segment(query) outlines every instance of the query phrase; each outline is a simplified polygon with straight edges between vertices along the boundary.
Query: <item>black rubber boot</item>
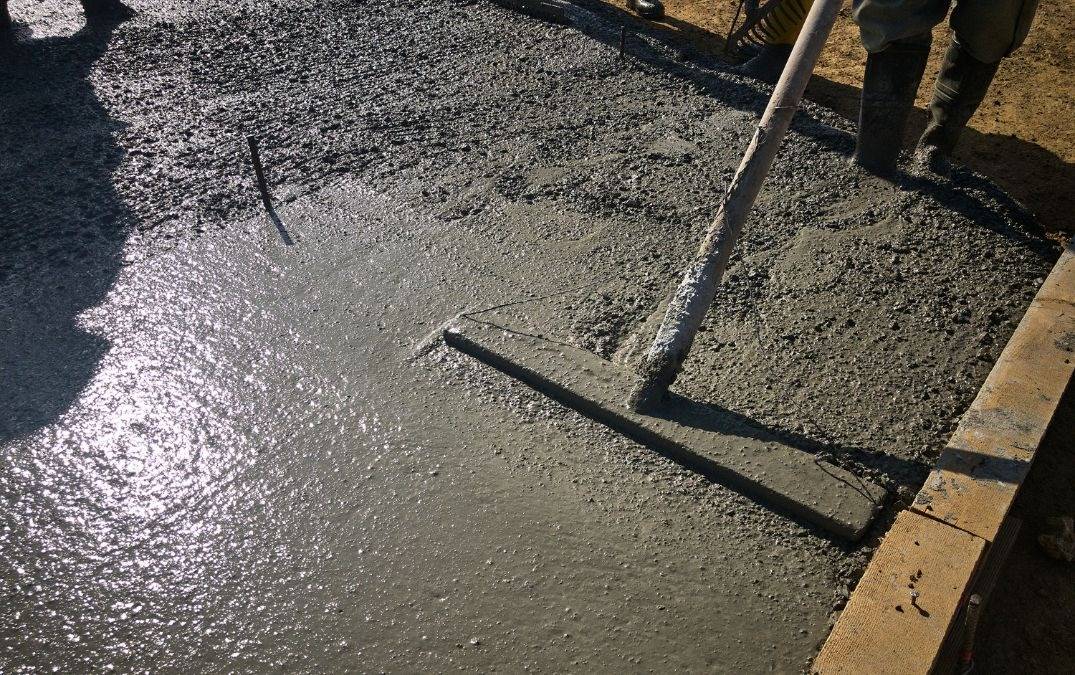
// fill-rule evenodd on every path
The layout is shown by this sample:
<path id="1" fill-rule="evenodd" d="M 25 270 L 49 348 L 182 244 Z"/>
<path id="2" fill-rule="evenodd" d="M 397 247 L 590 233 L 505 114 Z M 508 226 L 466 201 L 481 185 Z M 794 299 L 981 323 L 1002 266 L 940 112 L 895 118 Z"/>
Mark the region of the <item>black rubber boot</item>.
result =
<path id="1" fill-rule="evenodd" d="M 118 0 L 81 0 L 85 15 L 90 22 L 120 22 L 128 19 L 134 17 L 134 11 Z"/>
<path id="2" fill-rule="evenodd" d="M 774 85 L 782 73 L 792 50 L 792 44 L 778 44 L 776 45 L 764 45 L 756 55 L 738 67 L 736 72 Z"/>
<path id="3" fill-rule="evenodd" d="M 983 63 L 972 56 L 953 39 L 946 53 L 936 81 L 932 100 L 929 107 L 930 120 L 916 148 L 916 160 L 934 172 L 945 173 L 950 169 L 948 162 L 963 130 L 980 105 L 999 67 L 999 63 Z"/>
<path id="4" fill-rule="evenodd" d="M 661 20 L 664 16 L 664 7 L 661 0 L 628 0 L 628 7 L 642 18 L 649 20 Z"/>
<path id="5" fill-rule="evenodd" d="M 853 161 L 866 170 L 881 176 L 889 176 L 894 172 L 902 145 L 904 129 L 925 68 L 931 42 L 931 34 L 926 34 L 895 42 L 881 52 L 868 54 L 860 106 L 858 135 Z"/>

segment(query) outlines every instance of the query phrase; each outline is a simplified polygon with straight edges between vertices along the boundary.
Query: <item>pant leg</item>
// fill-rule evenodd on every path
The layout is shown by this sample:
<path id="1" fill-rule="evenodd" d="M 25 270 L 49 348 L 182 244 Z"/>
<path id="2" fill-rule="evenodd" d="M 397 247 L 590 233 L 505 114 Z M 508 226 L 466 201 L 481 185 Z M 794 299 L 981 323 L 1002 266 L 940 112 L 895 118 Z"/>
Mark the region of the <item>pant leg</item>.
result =
<path id="1" fill-rule="evenodd" d="M 951 25 L 957 41 L 974 58 L 984 63 L 996 63 L 1019 47 L 1027 36 L 1037 8 L 1038 0 L 958 0 L 951 18 Z"/>
<path id="2" fill-rule="evenodd" d="M 893 42 L 916 37 L 928 33 L 945 18 L 952 0 L 854 0 L 852 15 L 853 19 L 859 27 L 863 44 L 867 51 L 872 53 L 884 50 Z M 987 4 L 990 0 L 981 0 Z"/>

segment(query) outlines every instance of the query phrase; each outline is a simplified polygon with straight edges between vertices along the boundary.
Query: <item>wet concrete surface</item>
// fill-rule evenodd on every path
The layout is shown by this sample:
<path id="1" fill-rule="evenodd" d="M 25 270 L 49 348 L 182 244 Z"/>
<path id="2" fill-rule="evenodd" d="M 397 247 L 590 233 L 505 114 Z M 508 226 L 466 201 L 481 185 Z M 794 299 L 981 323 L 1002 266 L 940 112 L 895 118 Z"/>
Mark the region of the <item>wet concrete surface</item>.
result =
<path id="1" fill-rule="evenodd" d="M 4 543 L 14 567 L 4 576 L 9 613 L 4 645 L 10 666 L 62 664 L 73 671 L 108 662 L 121 669 L 423 669 L 519 667 L 529 662 L 540 669 L 733 666 L 753 670 L 802 661 L 818 638 L 829 606 L 832 546 L 802 529 L 616 435 L 443 348 L 415 362 L 412 347 L 430 319 L 502 292 L 503 278 L 477 274 L 460 234 L 399 210 L 399 202 L 347 183 L 281 212 L 297 243 L 285 248 L 263 220 L 202 239 L 124 271 L 105 302 L 80 316 L 80 325 L 112 345 L 76 404 L 43 430 L 7 445 L 4 460 Z M 543 266 L 536 258 L 509 275 L 517 283 Z"/>
<path id="2" fill-rule="evenodd" d="M 2 63 L 0 198 L 0 369 L 0 483 L 3 559 L 0 670 L 219 670 L 671 669 L 797 670 L 809 659 L 873 545 L 849 547 L 715 484 L 439 344 L 415 355 L 422 339 L 459 311 L 554 295 L 559 310 L 544 330 L 608 358 L 655 309 L 692 251 L 749 138 L 767 94 L 754 84 L 639 35 L 627 64 L 617 61 L 619 29 L 596 18 L 576 28 L 553 27 L 494 8 L 427 0 L 413 3 L 132 3 L 141 15 L 113 31 L 80 31 L 76 6 L 51 2 L 11 8 L 29 27 Z M 1056 255 L 1018 205 L 972 173 L 941 181 L 906 177 L 895 187 L 856 174 L 845 165 L 852 139 L 836 116 L 807 105 L 781 155 L 678 389 L 692 398 L 715 404 L 898 494 L 912 494 Z M 292 246 L 254 208 L 257 203 L 242 138 L 257 132 Z"/>

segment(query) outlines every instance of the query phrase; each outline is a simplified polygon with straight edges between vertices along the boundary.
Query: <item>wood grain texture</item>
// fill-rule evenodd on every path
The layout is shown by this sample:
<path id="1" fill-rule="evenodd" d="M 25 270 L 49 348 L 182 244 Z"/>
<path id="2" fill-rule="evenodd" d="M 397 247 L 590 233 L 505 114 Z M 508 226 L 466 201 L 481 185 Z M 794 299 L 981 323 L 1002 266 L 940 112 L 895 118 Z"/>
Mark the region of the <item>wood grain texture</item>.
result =
<path id="1" fill-rule="evenodd" d="M 960 606 L 962 596 L 984 554 L 986 542 L 980 538 L 912 511 L 904 511 L 899 515 L 874 556 L 813 666 L 814 673 L 911 674 L 928 673 L 933 666 Z"/>

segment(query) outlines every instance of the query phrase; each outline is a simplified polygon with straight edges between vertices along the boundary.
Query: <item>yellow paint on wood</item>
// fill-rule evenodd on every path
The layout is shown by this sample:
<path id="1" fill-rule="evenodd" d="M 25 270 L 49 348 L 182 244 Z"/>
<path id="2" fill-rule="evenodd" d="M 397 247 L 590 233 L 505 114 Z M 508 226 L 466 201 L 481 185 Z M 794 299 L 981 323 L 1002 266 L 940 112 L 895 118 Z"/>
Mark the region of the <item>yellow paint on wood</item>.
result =
<path id="1" fill-rule="evenodd" d="M 904 511 L 898 517 L 875 554 L 812 668 L 814 673 L 867 674 L 872 675 L 928 673 L 933 666 L 961 602 L 962 597 L 985 551 L 986 541 L 912 511 Z"/>

